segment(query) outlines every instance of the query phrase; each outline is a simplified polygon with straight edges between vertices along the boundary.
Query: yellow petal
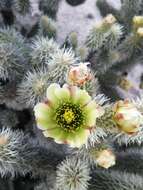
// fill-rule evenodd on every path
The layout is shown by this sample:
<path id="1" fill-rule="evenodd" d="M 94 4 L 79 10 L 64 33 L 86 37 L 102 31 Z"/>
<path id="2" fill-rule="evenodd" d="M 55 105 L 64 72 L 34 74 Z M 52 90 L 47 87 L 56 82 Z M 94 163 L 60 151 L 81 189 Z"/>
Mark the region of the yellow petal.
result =
<path id="1" fill-rule="evenodd" d="M 80 129 L 77 133 L 76 131 L 75 133 L 68 136 L 67 141 L 68 141 L 70 146 L 72 147 L 76 147 L 79 148 L 80 147 L 87 142 L 87 140 L 90 134 L 90 131 L 86 129 L 82 129 L 84 128 Z"/>
<path id="2" fill-rule="evenodd" d="M 57 98 L 58 99 L 64 100 L 62 99 L 66 100 L 64 99 L 69 99 L 70 97 L 70 93 L 68 89 L 66 88 L 61 88 L 59 89 L 55 89 L 55 95 Z"/>
<path id="3" fill-rule="evenodd" d="M 77 90 L 75 96 L 73 98 L 73 102 L 75 103 L 79 103 L 81 105 L 85 105 L 91 101 L 91 98 L 89 94 L 87 94 L 89 93 L 84 90 L 78 89 Z"/>
<path id="4" fill-rule="evenodd" d="M 94 101 L 90 101 L 84 108 L 88 113 L 89 111 L 97 109 L 97 105 L 98 106 L 96 102 Z"/>
<path id="5" fill-rule="evenodd" d="M 49 129 L 47 130 L 54 128 L 55 126 L 54 127 L 54 122 L 49 119 L 45 120 L 39 118 L 38 120 L 37 118 L 37 127 L 42 130 L 46 130 Z"/>
<path id="6" fill-rule="evenodd" d="M 104 109 L 100 106 L 94 101 L 90 101 L 84 108 L 85 112 L 88 113 L 93 112 L 91 111 L 96 111 L 96 117 L 99 117 L 103 115 L 104 113 Z"/>
<path id="7" fill-rule="evenodd" d="M 49 116 L 50 112 L 50 108 L 47 104 L 43 103 L 41 103 L 37 104 L 34 108 L 35 116 L 37 120 L 38 118 L 46 120 Z"/>
<path id="8" fill-rule="evenodd" d="M 86 124 L 88 127 L 92 127 L 95 126 L 97 117 L 98 115 L 97 110 L 94 110 L 90 111 L 88 114 L 87 112 L 86 119 Z"/>
<path id="9" fill-rule="evenodd" d="M 55 94 L 55 90 L 60 89 L 60 85 L 59 85 L 55 83 L 54 83 L 50 85 L 47 90 L 47 94 L 46 92 L 47 96 L 48 100 L 49 100 L 54 104 L 58 103 L 57 102 L 57 96 Z"/>
<path id="10" fill-rule="evenodd" d="M 80 147 L 87 142 L 87 140 L 90 134 L 90 131 L 85 129 L 81 129 L 77 132 L 73 133 L 75 134 L 69 132 L 69 133 L 57 127 L 58 128 L 52 128 L 54 129 L 44 131 L 43 133 L 45 137 L 50 137 L 54 139 L 55 141 L 56 142 L 60 144 L 67 144 L 72 147 L 76 147 L 78 148 Z"/>
<path id="11" fill-rule="evenodd" d="M 97 104 L 95 101 L 91 101 L 82 109 L 84 109 L 86 120 L 86 125 L 89 126 L 94 126 L 96 122 L 96 118 L 97 118 L 103 115 L 104 113 L 104 112 L 103 108 L 98 105 Z"/>
<path id="12" fill-rule="evenodd" d="M 66 140 L 66 136 L 65 138 L 66 134 L 65 131 L 62 129 L 58 127 L 56 127 L 50 130 L 47 130 L 43 132 L 44 136 L 53 138 L 55 141 L 55 142 L 62 143 Z"/>

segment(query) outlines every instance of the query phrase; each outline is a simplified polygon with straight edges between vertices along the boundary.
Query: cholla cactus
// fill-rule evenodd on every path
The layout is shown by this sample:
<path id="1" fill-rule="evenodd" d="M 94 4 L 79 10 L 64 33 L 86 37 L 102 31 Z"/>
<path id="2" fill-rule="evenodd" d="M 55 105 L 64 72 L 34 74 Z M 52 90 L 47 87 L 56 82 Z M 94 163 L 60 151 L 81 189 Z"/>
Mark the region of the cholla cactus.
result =
<path id="1" fill-rule="evenodd" d="M 19 47 L 23 45 L 21 44 L 24 44 L 24 39 L 22 35 L 13 28 L 8 27 L 6 28 L 0 28 L 0 42 L 3 43 L 12 43 L 18 46 L 19 44 Z"/>
<path id="2" fill-rule="evenodd" d="M 137 144 L 139 146 L 143 145 L 142 144 L 143 138 L 142 134 L 143 136 L 143 129 L 141 128 L 139 132 L 136 134 L 132 136 L 130 136 L 126 134 L 121 134 L 117 136 L 114 140 L 114 142 L 118 144 L 118 146 L 123 146 L 124 145 L 128 147 L 129 146 L 133 144 Z"/>
<path id="3" fill-rule="evenodd" d="M 99 8 L 102 15 L 104 17 L 110 13 L 112 13 L 119 21 L 120 15 L 120 13 L 111 5 L 105 0 L 97 0 L 96 3 L 97 7 Z"/>
<path id="4" fill-rule="evenodd" d="M 46 176 L 46 171 L 48 169 L 52 171 L 59 162 L 63 160 L 65 156 L 60 153 L 61 152 L 55 153 L 58 155 L 53 155 L 56 154 L 51 151 L 53 150 L 47 149 L 47 150 L 43 147 L 39 145 L 35 142 L 30 140 L 28 135 L 24 135 L 23 132 L 17 131 L 13 132 L 12 130 L 8 129 L 2 129 L 0 133 L 0 164 L 1 162 L 0 172 L 2 176 L 7 176 L 10 174 L 11 177 L 15 177 L 15 175 L 20 174 L 23 176 L 29 173 L 32 173 L 33 177 L 35 177 L 39 175 L 44 176 Z M 49 157 L 50 158 L 47 157 L 49 153 L 51 154 L 51 158 Z M 44 155 L 40 153 L 42 153 L 42 151 L 45 151 Z M 53 161 L 53 168 L 51 168 L 52 164 Z M 45 163 L 44 165 L 41 163 Z M 44 169 L 45 171 L 43 174 Z M 58 157 L 59 154 L 59 159 Z M 33 160 L 32 162 L 30 161 Z"/>
<path id="5" fill-rule="evenodd" d="M 100 136 L 100 141 L 94 141 L 94 144 L 90 145 L 89 143 L 88 146 L 83 146 L 77 153 L 78 157 L 80 157 L 85 160 L 85 162 L 87 161 L 91 167 L 98 166 L 96 167 L 101 167 L 107 169 L 115 165 L 116 163 L 116 158 L 115 154 L 112 149 L 106 141 L 104 141 L 105 135 L 104 137 Z M 99 128 L 98 131 L 99 133 Z M 102 134 L 104 134 L 103 132 Z M 90 136 L 89 138 L 91 138 Z"/>
<path id="6" fill-rule="evenodd" d="M 14 45 L 10 44 L 2 43 L 0 45 L 0 52 L 1 64 L 0 62 L 1 67 L 0 68 L 1 78 L 5 78 L 3 79 L 10 78 L 8 79 L 15 78 L 12 76 L 21 77 L 22 74 L 25 69 L 24 66 L 24 60 L 25 62 L 23 55 L 21 55 L 21 53 L 18 48 L 17 49 Z"/>
<path id="7" fill-rule="evenodd" d="M 0 172 L 2 176 L 6 176 L 9 174 L 13 177 L 19 173 L 23 175 L 25 175 L 27 171 L 28 173 L 30 170 L 28 167 L 24 169 L 22 169 L 22 165 L 25 163 L 22 164 L 22 162 L 20 167 L 19 163 L 20 165 L 19 161 L 19 157 L 18 146 L 19 148 L 21 144 L 20 143 L 24 137 L 23 133 L 18 131 L 19 132 L 12 132 L 11 130 L 7 129 L 2 129 L 0 133 L 0 159 L 1 165 Z"/>
<path id="8" fill-rule="evenodd" d="M 0 58 L 1 62 L 0 63 L 0 67 L 1 81 L 0 90 L 1 104 L 4 103 L 11 107 L 13 107 L 16 101 L 17 96 L 16 93 L 17 88 L 17 84 L 21 81 L 23 74 L 27 68 L 26 69 L 25 59 L 21 53 L 21 51 L 13 45 L 11 44 L 0 43 Z"/>
<path id="9" fill-rule="evenodd" d="M 55 38 L 56 36 L 56 32 L 57 32 L 56 28 L 56 24 L 54 20 L 45 15 L 41 17 L 40 24 L 40 31 L 39 32 L 44 36 L 48 36 L 50 38 Z"/>
<path id="10" fill-rule="evenodd" d="M 55 186 L 56 182 L 56 173 L 54 172 L 48 172 L 47 170 L 47 178 L 43 181 L 42 179 L 42 182 L 38 183 L 34 188 L 34 190 L 48 190 L 46 189 L 52 190 L 56 190 L 56 186 L 55 188 L 56 184 Z"/>
<path id="11" fill-rule="evenodd" d="M 62 65 L 72 65 L 76 63 L 77 58 L 76 58 L 74 53 L 71 49 L 67 49 L 63 48 L 65 49 L 61 49 L 61 52 L 59 49 L 59 52 L 58 50 L 56 54 L 52 56 L 52 59 L 50 63 L 48 64 L 52 64 L 55 65 L 53 64 L 59 65 L 57 64 Z"/>
<path id="12" fill-rule="evenodd" d="M 52 55 L 51 59 L 48 64 L 49 66 L 49 81 L 56 83 L 58 82 L 61 85 L 63 85 L 65 82 L 66 84 L 68 72 L 71 66 L 75 64 L 76 64 L 77 60 L 77 58 L 75 56 L 74 52 L 70 49 L 62 49 L 56 52 L 56 53 Z"/>
<path id="13" fill-rule="evenodd" d="M 0 3 L 0 8 L 1 10 L 5 10 L 10 9 L 12 5 L 12 1 L 6 0 L 2 0 Z"/>
<path id="14" fill-rule="evenodd" d="M 89 167 L 87 163 L 78 158 L 76 158 L 72 157 L 74 158 L 69 158 L 64 161 L 58 166 L 57 175 L 56 186 L 57 184 L 57 189 L 62 190 L 68 190 L 66 189 L 73 190 L 79 190 L 77 189 L 86 190 L 88 187 L 88 183 L 90 179 L 90 171 Z"/>
<path id="15" fill-rule="evenodd" d="M 76 54 L 78 58 L 79 56 L 79 58 L 82 62 L 86 60 L 88 56 L 88 48 L 85 46 L 81 47 L 78 47 L 76 50 Z"/>
<path id="16" fill-rule="evenodd" d="M 62 45 L 66 48 L 71 48 L 75 50 L 78 46 L 78 37 L 76 32 L 71 32 L 66 38 L 64 44 Z"/>
<path id="17" fill-rule="evenodd" d="M 122 34 L 122 32 L 121 28 L 116 22 L 116 18 L 112 15 L 111 14 L 107 16 L 102 22 L 98 24 L 93 28 L 92 29 L 88 37 L 87 38 L 87 45 L 92 51 L 100 49 L 103 46 L 107 43 L 112 46 L 109 46 L 110 49 L 114 48 L 117 44 Z"/>
<path id="18" fill-rule="evenodd" d="M 115 123 L 113 119 L 113 111 L 111 106 L 108 106 L 105 110 L 105 111 L 104 115 L 100 118 L 98 118 L 97 126 L 101 128 L 105 131 L 107 132 L 105 133 L 117 133 L 118 130 Z"/>
<path id="19" fill-rule="evenodd" d="M 115 24 L 110 28 L 110 32 L 109 37 L 107 41 L 104 46 L 105 46 L 106 49 L 112 50 L 117 47 L 118 44 L 123 34 L 122 29 L 123 31 L 123 27 L 120 25 L 116 23 L 117 24 Z"/>
<path id="20" fill-rule="evenodd" d="M 44 38 L 46 37 L 39 37 L 35 40 L 34 41 L 32 45 L 31 59 L 31 63 L 34 67 L 36 65 L 40 67 L 40 66 L 45 65 L 47 65 L 50 59 L 53 55 L 54 54 L 58 52 L 59 48 L 59 46 L 51 39 L 50 41 L 48 37 Z"/>
<path id="21" fill-rule="evenodd" d="M 112 13 L 122 25 L 123 23 L 127 31 L 131 30 L 132 20 L 133 16 L 138 15 L 141 13 L 142 9 L 142 0 L 136 0 L 138 1 L 130 0 L 122 0 L 121 2 L 121 6 L 120 10 L 115 9 L 111 4 L 110 6 L 106 0 L 97 0 L 97 5 L 101 11 L 102 15 L 105 16 L 110 13 Z"/>
<path id="22" fill-rule="evenodd" d="M 72 30 L 61 45 L 56 38 L 56 21 L 54 21 L 59 6 L 60 0 L 2 0 L 0 3 L 0 23 L 2 24 L 0 30 L 0 129 L 0 171 L 1 177 L 12 178 L 20 183 L 20 177 L 24 180 L 28 179 L 33 183 L 32 186 L 25 182 L 29 189 L 70 190 L 93 190 L 97 189 L 102 190 L 120 189 L 133 190 L 142 190 L 143 160 L 142 146 L 143 142 L 143 101 L 141 96 L 135 100 L 124 100 L 118 92 L 122 90 L 126 93 L 126 97 L 131 97 L 129 93 L 138 94 L 143 91 L 139 90 L 140 82 L 138 80 L 142 74 L 140 70 L 136 81 L 131 81 L 136 72 L 129 69 L 138 61 L 142 62 L 143 34 L 143 18 L 142 14 L 143 0 L 121 0 L 121 10 L 117 10 L 103 0 L 97 2 L 106 17 L 90 31 L 83 45 L 78 41 L 78 33 Z M 66 2 L 73 6 L 81 4 L 85 0 L 67 0 Z M 15 184 L 17 189 L 23 189 L 24 184 L 19 186 Z M 105 92 L 111 99 L 105 97 L 101 92 Z M 4 188 L 0 180 L 0 188 Z M 143 69 L 140 63 L 139 70 Z M 40 185 L 34 183 L 38 181 Z M 11 25 L 10 27 L 4 25 Z"/>
<path id="23" fill-rule="evenodd" d="M 110 190 L 114 188 L 115 187 L 117 189 L 125 189 L 130 190 L 128 189 L 137 190 L 141 190 L 142 188 L 142 177 L 138 175 L 133 174 L 129 174 L 125 172 L 116 172 L 112 171 L 112 172 L 98 170 L 94 170 L 92 175 L 91 182 L 89 186 L 89 189 L 93 190 L 96 189 L 102 190 L 105 189 Z M 119 182 L 120 180 L 120 184 Z"/>
<path id="24" fill-rule="evenodd" d="M 123 55 L 123 58 L 122 56 L 121 61 L 124 60 L 122 61 L 129 59 L 133 56 L 139 55 L 142 47 L 143 41 L 142 31 L 140 29 L 142 28 L 139 28 L 136 33 L 132 33 L 128 36 L 126 38 L 122 43 L 123 44 L 120 44 L 118 48 L 119 52 L 119 56 Z"/>
<path id="25" fill-rule="evenodd" d="M 136 1 L 136 2 L 132 0 L 123 0 L 122 2 L 121 13 L 120 13 L 122 18 L 123 18 L 124 25 L 126 22 L 127 24 L 127 26 L 126 27 L 128 31 L 130 29 L 132 24 L 132 20 L 133 16 L 138 14 L 140 10 L 141 1 L 139 0 Z"/>
<path id="26" fill-rule="evenodd" d="M 15 30 L 11 28 L 3 28 L 5 29 L 0 29 L 0 57 L 1 61 L 0 65 L 1 85 L 0 84 L 1 104 L 6 103 L 9 107 L 13 107 L 16 108 L 15 105 L 18 105 L 16 99 L 17 97 L 16 92 L 17 88 L 17 84 L 21 81 L 23 74 L 27 69 L 27 62 L 28 58 L 24 57 L 27 55 L 27 50 L 28 48 L 26 47 L 24 38 Z"/>
<path id="27" fill-rule="evenodd" d="M 86 43 L 89 48 L 89 58 L 92 63 L 92 66 L 93 68 L 99 75 L 105 73 L 112 65 L 118 61 L 119 57 L 118 53 L 115 49 L 120 41 L 123 34 L 122 29 L 123 31 L 122 26 L 116 23 L 116 18 L 112 15 L 110 14 L 106 17 L 105 17 L 101 23 L 96 25 L 97 26 L 93 27 L 89 34 L 87 38 Z"/>
<path id="28" fill-rule="evenodd" d="M 19 85 L 17 92 L 18 97 L 19 101 L 19 102 L 23 102 L 24 105 L 25 103 L 25 107 L 33 107 L 39 102 L 44 101 L 44 100 L 49 83 L 48 78 L 49 72 L 47 67 L 42 67 L 44 68 L 38 68 L 28 72 L 21 83 Z"/>
<path id="29" fill-rule="evenodd" d="M 21 53 L 22 54 L 26 57 L 23 57 L 27 60 L 29 58 L 28 56 L 28 52 L 30 48 L 28 46 L 25 41 L 27 40 L 21 35 L 21 33 L 16 30 L 12 27 L 3 27 L 5 28 L 0 28 L 0 43 L 5 43 L 3 44 L 11 43 L 16 47 L 18 48 Z"/>
<path id="30" fill-rule="evenodd" d="M 12 110 L 6 109 L 2 110 L 0 110 L 0 113 L 2 117 L 0 119 L 0 125 L 6 128 L 17 128 L 18 124 L 19 124 L 19 120 L 17 112 Z"/>

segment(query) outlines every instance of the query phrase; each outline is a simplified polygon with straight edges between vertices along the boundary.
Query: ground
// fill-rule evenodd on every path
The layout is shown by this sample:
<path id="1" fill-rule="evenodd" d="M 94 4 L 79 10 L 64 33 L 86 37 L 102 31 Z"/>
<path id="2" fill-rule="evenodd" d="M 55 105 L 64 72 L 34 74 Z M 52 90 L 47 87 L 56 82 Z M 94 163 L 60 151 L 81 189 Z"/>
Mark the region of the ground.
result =
<path id="1" fill-rule="evenodd" d="M 82 44 L 83 44 L 88 33 L 88 32 L 92 26 L 102 18 L 98 9 L 96 6 L 96 0 L 86 0 L 85 3 L 75 7 L 73 7 L 69 5 L 63 0 L 60 6 L 58 13 L 58 40 L 59 42 L 63 42 L 63 41 L 68 34 L 72 31 L 76 31 L 78 33 L 79 39 L 79 43 Z M 108 0 L 108 2 L 118 8 L 120 5 L 120 0 Z"/>

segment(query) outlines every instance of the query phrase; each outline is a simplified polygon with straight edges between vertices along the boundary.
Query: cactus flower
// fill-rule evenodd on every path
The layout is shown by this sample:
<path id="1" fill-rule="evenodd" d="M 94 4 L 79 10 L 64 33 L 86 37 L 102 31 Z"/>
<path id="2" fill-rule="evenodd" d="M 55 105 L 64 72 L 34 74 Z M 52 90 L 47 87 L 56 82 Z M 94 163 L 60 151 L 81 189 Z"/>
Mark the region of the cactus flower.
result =
<path id="1" fill-rule="evenodd" d="M 38 127 L 43 131 L 44 136 L 52 138 L 58 143 L 68 144 L 73 147 L 79 147 L 85 143 L 86 143 L 87 139 L 90 134 L 90 132 L 95 126 L 97 116 L 98 117 L 103 113 L 102 109 L 98 106 L 94 100 L 92 100 L 88 93 L 84 90 L 82 90 L 75 86 L 71 86 L 65 85 L 61 88 L 58 84 L 51 84 L 47 90 L 47 100 L 43 103 L 39 103 L 35 106 L 34 110 L 37 123 Z"/>
<path id="2" fill-rule="evenodd" d="M 113 119 L 121 131 L 125 132 L 126 133 L 131 134 L 135 133 L 139 131 L 140 127 L 143 123 L 143 117 L 139 110 L 129 101 L 127 100 L 123 101 L 118 101 L 114 106 L 113 110 L 114 114 L 113 115 Z"/>

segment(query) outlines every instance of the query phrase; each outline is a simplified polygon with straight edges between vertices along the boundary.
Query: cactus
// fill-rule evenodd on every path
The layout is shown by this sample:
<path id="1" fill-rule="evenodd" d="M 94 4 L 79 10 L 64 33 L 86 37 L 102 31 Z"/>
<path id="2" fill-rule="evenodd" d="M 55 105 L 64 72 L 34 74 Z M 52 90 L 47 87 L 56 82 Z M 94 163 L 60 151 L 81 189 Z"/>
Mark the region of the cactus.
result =
<path id="1" fill-rule="evenodd" d="M 142 14 L 143 0 L 121 0 L 121 9 L 116 9 L 105 0 L 100 0 L 96 1 L 101 13 L 104 17 L 100 22 L 95 24 L 88 33 L 86 41 L 82 44 L 79 40 L 77 31 L 71 30 L 62 43 L 57 38 L 59 30 L 56 19 L 57 13 L 61 0 L 1 0 L 0 3 L 0 189 L 41 190 L 114 190 L 142 190 L 143 182 L 142 150 L 143 140 L 143 122 L 142 71 L 142 63 L 143 57 L 142 53 L 143 43 L 143 18 Z M 86 0 L 65 0 L 71 6 L 81 5 Z M 138 75 L 136 81 L 132 81 L 137 70 Z M 123 100 L 125 97 L 131 97 L 130 100 Z M 135 94 L 139 96 L 134 98 Z"/>

